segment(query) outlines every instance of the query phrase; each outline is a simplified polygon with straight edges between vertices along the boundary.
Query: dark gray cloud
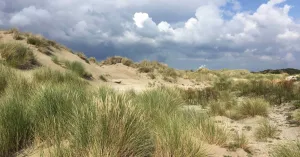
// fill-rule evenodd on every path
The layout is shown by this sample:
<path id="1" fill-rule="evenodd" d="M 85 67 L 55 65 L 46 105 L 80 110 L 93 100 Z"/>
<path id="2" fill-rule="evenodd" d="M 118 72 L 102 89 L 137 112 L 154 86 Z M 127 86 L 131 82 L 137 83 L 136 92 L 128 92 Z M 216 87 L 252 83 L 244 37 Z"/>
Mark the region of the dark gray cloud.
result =
<path id="1" fill-rule="evenodd" d="M 2 0 L 0 4 L 0 28 L 17 27 L 23 31 L 29 31 L 41 34 L 49 38 L 63 43 L 75 50 L 84 52 L 89 56 L 94 56 L 99 59 L 104 59 L 109 56 L 118 55 L 129 57 L 136 61 L 148 58 L 164 62 L 176 68 L 196 68 L 203 64 L 210 68 L 237 68 L 258 69 L 286 67 L 300 67 L 298 62 L 300 50 L 300 24 L 289 16 L 290 6 L 285 4 L 284 0 L 271 0 L 260 6 L 253 14 L 242 10 L 237 0 L 179 0 L 175 2 L 168 0 L 130 0 L 126 1 L 120 0 L 33 0 Z"/>

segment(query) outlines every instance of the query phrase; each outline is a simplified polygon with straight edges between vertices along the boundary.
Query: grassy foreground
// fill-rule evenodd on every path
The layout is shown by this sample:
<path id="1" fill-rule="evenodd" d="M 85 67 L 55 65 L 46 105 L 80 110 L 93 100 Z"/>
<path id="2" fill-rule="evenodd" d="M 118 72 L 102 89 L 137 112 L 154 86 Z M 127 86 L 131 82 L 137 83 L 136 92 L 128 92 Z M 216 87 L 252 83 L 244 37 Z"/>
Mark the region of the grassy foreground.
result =
<path id="1" fill-rule="evenodd" d="M 216 127 L 205 115 L 178 110 L 184 103 L 178 90 L 165 88 L 159 88 L 151 90 L 138 94 L 133 92 L 123 93 L 118 93 L 108 87 L 101 87 L 96 91 L 88 90 L 88 83 L 77 75 L 72 73 L 61 73 L 57 71 L 52 71 L 48 69 L 41 69 L 35 73 L 32 81 L 28 81 L 17 73 L 13 69 L 0 65 L 0 134 L 0 156 L 9 156 L 17 153 L 21 150 L 30 147 L 39 148 L 39 151 L 50 156 L 201 156 L 206 156 L 208 155 L 201 141 L 223 145 L 226 141 L 226 135 L 221 128 Z"/>

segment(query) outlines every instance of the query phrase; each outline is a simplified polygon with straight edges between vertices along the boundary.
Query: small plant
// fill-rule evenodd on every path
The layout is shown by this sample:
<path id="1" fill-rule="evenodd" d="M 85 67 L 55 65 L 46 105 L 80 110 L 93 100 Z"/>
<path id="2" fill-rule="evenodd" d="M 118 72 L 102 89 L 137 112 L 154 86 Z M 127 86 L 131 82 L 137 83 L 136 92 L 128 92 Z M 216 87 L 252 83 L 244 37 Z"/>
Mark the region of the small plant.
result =
<path id="1" fill-rule="evenodd" d="M 106 77 L 103 75 L 101 75 L 100 74 L 99 79 L 105 82 L 107 82 L 108 81 Z"/>
<path id="2" fill-rule="evenodd" d="M 228 146 L 230 150 L 235 151 L 236 151 L 237 148 L 241 148 L 247 152 L 250 152 L 249 149 L 248 141 L 245 135 L 246 134 L 241 133 L 243 134 L 239 134 L 237 131 L 233 136 L 233 142 L 228 145 L 230 146 Z"/>
<path id="3" fill-rule="evenodd" d="M 89 60 L 87 58 L 84 53 L 80 52 L 81 53 L 76 53 L 76 55 L 87 63 L 89 64 Z"/>
<path id="4" fill-rule="evenodd" d="M 80 76 L 86 79 L 90 79 L 92 78 L 92 74 L 91 74 L 87 72 L 86 72 L 84 67 L 81 63 L 77 61 L 71 62 L 66 61 L 65 63 L 66 67 Z"/>
<path id="5" fill-rule="evenodd" d="M 268 114 L 269 103 L 265 100 L 261 98 L 246 98 L 238 107 L 238 111 L 239 111 L 241 115 L 254 117 L 255 116 L 257 115 L 262 116 L 267 116 Z"/>
<path id="6" fill-rule="evenodd" d="M 4 58 L 6 63 L 11 66 L 16 68 L 23 69 L 29 69 L 37 65 L 39 65 L 38 64 L 32 51 L 32 50 L 21 44 L 17 43 L 1 43 L 0 46 L 0 54 L 2 58 Z"/>
<path id="7" fill-rule="evenodd" d="M 276 126 L 275 125 L 271 125 L 267 120 L 263 120 L 260 124 L 258 128 L 257 129 L 255 134 L 257 139 L 260 140 L 266 140 L 268 138 L 275 138 L 278 134 L 278 130 Z"/>
<path id="8" fill-rule="evenodd" d="M 292 142 L 278 145 L 273 148 L 271 152 L 271 156 L 274 157 L 299 157 L 300 155 L 300 142 L 298 141 L 296 142 Z"/>

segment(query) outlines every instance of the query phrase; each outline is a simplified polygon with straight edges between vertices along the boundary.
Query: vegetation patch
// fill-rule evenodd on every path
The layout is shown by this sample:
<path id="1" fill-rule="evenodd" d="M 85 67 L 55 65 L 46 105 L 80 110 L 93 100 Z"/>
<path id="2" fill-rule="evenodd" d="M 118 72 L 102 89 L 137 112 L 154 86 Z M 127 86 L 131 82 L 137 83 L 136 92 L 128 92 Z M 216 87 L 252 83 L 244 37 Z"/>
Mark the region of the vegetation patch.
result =
<path id="1" fill-rule="evenodd" d="M 268 138 L 275 138 L 278 134 L 278 130 L 276 126 L 271 124 L 266 120 L 263 120 L 260 124 L 258 128 L 257 129 L 255 134 L 257 139 L 259 140 L 263 140 L 264 141 Z"/>
<path id="2" fill-rule="evenodd" d="M 65 63 L 66 67 L 72 71 L 77 74 L 81 77 L 86 79 L 90 79 L 92 78 L 92 74 L 91 74 L 87 72 L 86 71 L 83 64 L 77 61 L 72 62 L 66 61 Z"/>
<path id="3" fill-rule="evenodd" d="M 80 52 L 78 53 L 76 53 L 76 55 L 87 63 L 89 64 L 89 60 L 88 59 L 85 55 L 84 53 Z"/>
<path id="4" fill-rule="evenodd" d="M 253 117 L 257 115 L 262 116 L 267 116 L 268 114 L 269 103 L 265 100 L 261 98 L 245 98 L 242 103 L 238 106 L 238 110 L 242 116 L 248 116 Z"/>
<path id="5" fill-rule="evenodd" d="M 32 50 L 25 46 L 19 43 L 15 43 L 11 42 L 12 43 L 1 43 L 0 46 L 0 53 L 1 57 L 6 61 L 4 62 L 11 66 L 20 69 L 30 69 L 38 65 L 38 62 L 37 62 L 33 53 Z"/>
<path id="6" fill-rule="evenodd" d="M 125 57 L 117 56 L 112 56 L 114 57 L 109 57 L 105 60 L 100 63 L 102 65 L 115 65 L 113 64 L 121 63 L 126 66 L 133 67 L 135 66 L 134 62 L 131 60 Z"/>

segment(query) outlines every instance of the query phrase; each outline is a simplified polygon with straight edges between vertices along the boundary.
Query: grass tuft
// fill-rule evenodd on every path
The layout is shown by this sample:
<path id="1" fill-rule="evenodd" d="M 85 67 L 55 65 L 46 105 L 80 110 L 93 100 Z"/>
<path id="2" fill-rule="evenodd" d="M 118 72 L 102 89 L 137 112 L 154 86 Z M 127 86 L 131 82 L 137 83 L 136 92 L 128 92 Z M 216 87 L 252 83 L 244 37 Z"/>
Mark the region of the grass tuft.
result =
<path id="1" fill-rule="evenodd" d="M 1 43 L 0 46 L 0 54 L 7 64 L 15 68 L 22 69 L 30 69 L 38 65 L 38 62 L 37 62 L 33 53 L 32 50 L 25 46 L 19 43 L 15 43 L 11 42 L 13 43 Z"/>
<path id="2" fill-rule="evenodd" d="M 264 140 L 264 141 L 268 138 L 275 138 L 278 134 L 278 130 L 276 126 L 271 124 L 266 120 L 263 120 L 260 124 L 258 128 L 257 129 L 255 134 L 257 139 L 260 140 Z"/>
<path id="3" fill-rule="evenodd" d="M 72 71 L 77 74 L 81 77 L 86 79 L 90 79 L 92 78 L 92 74 L 91 74 L 87 72 L 86 71 L 83 64 L 77 61 L 72 62 L 66 61 L 65 63 L 66 67 Z"/>
<path id="4" fill-rule="evenodd" d="M 255 116 L 257 115 L 262 116 L 267 116 L 268 114 L 269 103 L 265 100 L 261 98 L 247 98 L 238 106 L 238 110 L 241 115 L 254 117 Z"/>

